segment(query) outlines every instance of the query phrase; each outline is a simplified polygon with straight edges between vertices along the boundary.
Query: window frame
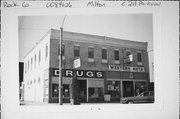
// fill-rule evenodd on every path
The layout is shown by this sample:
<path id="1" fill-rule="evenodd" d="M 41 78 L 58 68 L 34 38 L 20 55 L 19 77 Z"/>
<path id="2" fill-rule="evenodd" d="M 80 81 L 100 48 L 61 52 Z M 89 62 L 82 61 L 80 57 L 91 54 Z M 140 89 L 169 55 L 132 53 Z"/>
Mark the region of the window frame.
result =
<path id="1" fill-rule="evenodd" d="M 36 63 L 37 57 L 35 53 L 34 58 L 34 67 L 36 67 Z"/>
<path id="2" fill-rule="evenodd" d="M 92 46 L 88 46 L 88 62 L 94 62 L 94 47 Z M 92 56 L 91 57 L 91 55 L 92 55 Z"/>
<path id="3" fill-rule="evenodd" d="M 80 45 L 75 44 L 74 47 L 74 59 L 76 59 L 80 57 Z"/>
<path id="4" fill-rule="evenodd" d="M 39 65 L 41 61 L 41 50 L 39 50 L 39 57 L 38 61 L 39 59 Z"/>
<path id="5" fill-rule="evenodd" d="M 120 64 L 120 53 L 119 49 L 114 49 L 114 63 L 116 64 Z"/>
<path id="6" fill-rule="evenodd" d="M 101 57 L 102 59 L 102 63 L 107 63 L 108 56 L 107 49 L 108 48 L 103 47 L 101 50 L 102 57 Z M 102 54 L 104 54 L 103 51 L 104 49 L 105 51 L 105 56 Z M 104 59 L 104 57 L 105 57 L 105 58 Z"/>
<path id="7" fill-rule="evenodd" d="M 142 53 L 143 52 L 139 51 L 137 53 L 137 65 L 142 65 L 143 60 L 142 57 Z M 140 53 L 140 57 L 139 56 Z M 140 60 L 138 59 L 140 58 Z"/>
<path id="8" fill-rule="evenodd" d="M 48 43 L 46 43 L 45 52 L 45 58 L 47 59 L 49 53 L 48 52 Z"/>
<path id="9" fill-rule="evenodd" d="M 142 62 L 142 52 L 137 52 L 137 62 Z"/>

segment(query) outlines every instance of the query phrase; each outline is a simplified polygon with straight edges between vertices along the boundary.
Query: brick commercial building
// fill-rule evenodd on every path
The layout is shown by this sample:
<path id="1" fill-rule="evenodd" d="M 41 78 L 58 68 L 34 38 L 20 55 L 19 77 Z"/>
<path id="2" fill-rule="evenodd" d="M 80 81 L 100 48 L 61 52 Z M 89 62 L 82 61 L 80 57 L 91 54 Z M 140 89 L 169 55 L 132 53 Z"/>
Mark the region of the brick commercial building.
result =
<path id="1" fill-rule="evenodd" d="M 78 85 L 79 89 L 78 91 L 80 102 L 105 102 L 105 95 L 110 95 L 111 99 L 109 100 L 112 102 L 119 102 L 121 97 L 135 96 L 142 91 L 147 90 L 149 81 L 149 65 L 147 49 L 147 42 L 139 42 L 119 39 L 102 36 L 91 35 L 64 31 L 63 33 L 62 54 L 62 73 L 63 95 L 63 102 L 69 102 L 72 94 L 71 86 L 74 74 L 76 74 L 78 83 L 75 84 Z M 54 103 L 58 103 L 59 93 L 59 47 L 60 31 L 58 30 L 51 29 L 29 52 L 24 59 L 23 99 L 27 101 L 43 102 Z M 75 69 L 73 67 L 73 63 L 74 59 L 80 59 L 81 65 L 79 68 Z"/>

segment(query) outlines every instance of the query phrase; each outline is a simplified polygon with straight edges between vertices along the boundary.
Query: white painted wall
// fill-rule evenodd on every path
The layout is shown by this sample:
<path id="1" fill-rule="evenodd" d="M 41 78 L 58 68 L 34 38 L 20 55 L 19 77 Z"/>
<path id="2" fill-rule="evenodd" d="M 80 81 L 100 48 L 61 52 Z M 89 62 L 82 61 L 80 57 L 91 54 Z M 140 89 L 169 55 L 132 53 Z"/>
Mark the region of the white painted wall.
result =
<path id="1" fill-rule="evenodd" d="M 27 73 L 25 73 L 25 67 L 24 70 L 24 80 L 25 86 L 24 97 L 25 95 L 24 100 L 26 101 L 43 102 L 44 78 L 44 70 L 48 68 L 49 68 L 49 54 L 50 34 L 48 33 L 26 56 L 24 59 L 24 66 L 27 65 L 28 67 L 28 60 L 30 65 L 29 71 L 27 66 Z M 48 47 L 48 55 L 47 57 L 45 56 L 46 52 L 46 44 Z M 39 49 L 41 52 L 41 59 L 39 64 L 39 62 Z M 33 63 L 31 66 L 31 58 L 33 58 Z M 36 53 L 36 65 L 35 62 L 35 58 L 34 60 L 35 55 Z M 28 81 L 29 83 L 29 85 L 27 85 L 27 83 Z M 32 84 L 30 84 L 31 80 L 32 82 Z M 39 83 L 39 79 L 40 77 L 40 81 Z M 35 79 L 35 84 L 34 82 Z"/>

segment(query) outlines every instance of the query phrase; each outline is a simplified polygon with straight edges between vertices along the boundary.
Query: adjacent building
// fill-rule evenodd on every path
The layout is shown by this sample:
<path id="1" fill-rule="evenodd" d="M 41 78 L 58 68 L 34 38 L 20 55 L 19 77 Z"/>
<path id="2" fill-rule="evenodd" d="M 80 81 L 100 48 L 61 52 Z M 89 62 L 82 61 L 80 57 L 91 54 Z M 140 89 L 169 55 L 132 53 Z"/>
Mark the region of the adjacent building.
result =
<path id="1" fill-rule="evenodd" d="M 63 31 L 62 52 L 62 73 L 63 95 L 63 102 L 69 102 L 72 94 L 71 86 L 72 84 L 73 76 L 76 75 L 78 81 L 79 91 L 78 89 L 79 97 L 81 102 L 104 102 L 106 94 L 111 96 L 110 102 L 119 102 L 121 97 L 134 96 L 143 91 L 148 89 L 149 77 L 149 65 L 147 47 L 147 42 L 139 42 L 119 39 L 102 36 L 93 35 L 78 33 Z M 29 52 L 24 59 L 23 99 L 23 100 L 27 101 L 42 102 L 54 103 L 58 103 L 59 93 L 59 62 L 60 54 L 59 50 L 60 36 L 60 30 L 51 29 Z M 80 59 L 80 67 L 75 69 L 72 62 L 76 59 Z"/>

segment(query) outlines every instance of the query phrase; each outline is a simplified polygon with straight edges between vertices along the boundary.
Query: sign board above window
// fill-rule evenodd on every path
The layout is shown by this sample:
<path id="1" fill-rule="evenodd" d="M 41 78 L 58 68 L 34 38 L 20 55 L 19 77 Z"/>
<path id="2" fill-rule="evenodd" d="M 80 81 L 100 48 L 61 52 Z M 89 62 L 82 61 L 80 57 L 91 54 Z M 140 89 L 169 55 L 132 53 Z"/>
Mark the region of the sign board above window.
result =
<path id="1" fill-rule="evenodd" d="M 143 67 L 137 67 L 123 66 L 113 65 L 109 65 L 109 70 L 114 71 L 123 71 L 136 72 L 145 72 L 145 68 Z"/>
<path id="2" fill-rule="evenodd" d="M 89 70 L 80 70 L 66 69 L 62 69 L 62 76 L 65 77 L 72 77 L 76 75 L 78 78 L 104 78 L 104 71 Z M 53 76 L 58 77 L 59 75 L 59 69 L 53 69 Z"/>

